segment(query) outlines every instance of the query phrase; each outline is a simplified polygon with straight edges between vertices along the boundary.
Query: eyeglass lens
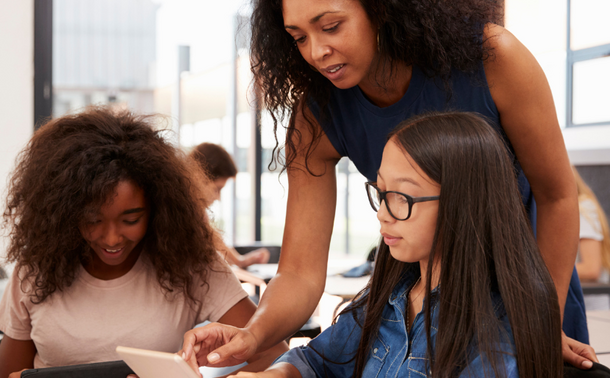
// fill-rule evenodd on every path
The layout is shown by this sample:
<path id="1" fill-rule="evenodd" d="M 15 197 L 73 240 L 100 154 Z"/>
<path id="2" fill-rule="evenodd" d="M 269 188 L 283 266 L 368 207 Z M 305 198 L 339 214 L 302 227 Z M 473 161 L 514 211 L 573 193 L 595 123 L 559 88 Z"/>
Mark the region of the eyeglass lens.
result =
<path id="1" fill-rule="evenodd" d="M 410 209 L 409 201 L 407 199 L 404 195 L 397 193 L 390 193 L 385 193 L 385 198 L 387 206 L 390 212 L 395 218 L 402 219 L 408 218 Z M 381 198 L 380 191 L 375 187 L 369 184 L 368 189 L 369 197 L 375 211 L 379 210 L 381 203 Z"/>

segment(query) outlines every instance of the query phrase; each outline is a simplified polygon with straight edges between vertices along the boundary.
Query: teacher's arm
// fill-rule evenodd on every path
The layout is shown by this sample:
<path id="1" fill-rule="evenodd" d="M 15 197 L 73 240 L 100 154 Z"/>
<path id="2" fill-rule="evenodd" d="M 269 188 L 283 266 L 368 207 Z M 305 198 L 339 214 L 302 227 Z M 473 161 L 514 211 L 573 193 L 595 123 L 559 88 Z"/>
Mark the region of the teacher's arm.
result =
<path id="1" fill-rule="evenodd" d="M 314 311 L 324 290 L 329 249 L 336 204 L 336 187 L 335 166 L 341 157 L 324 134 L 311 152 L 305 165 L 306 150 L 313 138 L 302 112 L 297 110 L 295 126 L 301 138 L 295 138 L 296 158 L 287 170 L 289 184 L 286 219 L 278 272 L 268 285 L 256 311 L 245 328 L 235 329 L 218 325 L 204 327 L 195 333 L 185 336 L 183 348 L 186 358 L 194 365 L 193 349 L 200 365 L 204 363 L 213 366 L 225 366 L 245 361 L 257 351 L 263 351 L 290 336 L 304 324 Z M 222 339 L 223 346 L 214 345 L 215 349 L 194 347 L 199 344 L 207 344 L 201 340 Z M 314 120 L 314 127 L 321 128 L 306 108 L 310 119 Z"/>
<path id="2" fill-rule="evenodd" d="M 36 352 L 36 348 L 34 342 L 31 340 L 17 340 L 5 335 L 0 343 L 0 378 L 18 378 L 23 369 L 33 369 L 33 363 Z"/>
<path id="3" fill-rule="evenodd" d="M 555 284 L 562 318 L 578 246 L 579 222 L 577 192 L 574 178 L 558 121 L 551 91 L 543 71 L 531 53 L 508 31 L 498 25 L 491 25 L 486 28 L 487 43 L 493 48 L 493 56 L 485 64 L 486 76 L 492 96 L 499 112 L 502 126 L 513 146 L 516 155 L 530 184 L 537 206 L 537 241 L 543 258 Z M 565 360 L 575 365 L 587 367 L 586 359 L 571 352 L 576 349 L 564 334 L 563 356 Z M 590 352 L 576 352 L 597 361 L 590 346 Z"/>
<path id="4" fill-rule="evenodd" d="M 279 341 L 276 345 L 262 352 L 255 354 L 246 361 L 249 363 L 238 371 L 251 372 L 256 372 L 265 370 L 275 359 L 288 350 L 288 346 L 285 341 Z M 238 327 L 244 327 L 248 322 L 256 310 L 256 305 L 248 298 L 244 298 L 223 315 L 218 321 L 221 323 Z"/>

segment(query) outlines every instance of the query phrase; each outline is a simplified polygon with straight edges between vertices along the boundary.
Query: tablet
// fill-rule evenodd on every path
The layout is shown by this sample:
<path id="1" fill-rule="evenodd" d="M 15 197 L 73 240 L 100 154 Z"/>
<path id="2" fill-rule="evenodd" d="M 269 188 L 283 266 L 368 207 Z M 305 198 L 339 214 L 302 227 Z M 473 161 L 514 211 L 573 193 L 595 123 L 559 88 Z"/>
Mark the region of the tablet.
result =
<path id="1" fill-rule="evenodd" d="M 107 378 L 125 378 L 129 375 L 134 373 L 132 369 L 123 361 L 112 361 L 105 362 L 65 366 L 34 369 L 30 369 L 26 370 L 21 373 L 21 378 Z"/>
<path id="2" fill-rule="evenodd" d="M 176 354 L 118 346 L 115 350 L 140 378 L 201 378 L 181 357 Z"/>

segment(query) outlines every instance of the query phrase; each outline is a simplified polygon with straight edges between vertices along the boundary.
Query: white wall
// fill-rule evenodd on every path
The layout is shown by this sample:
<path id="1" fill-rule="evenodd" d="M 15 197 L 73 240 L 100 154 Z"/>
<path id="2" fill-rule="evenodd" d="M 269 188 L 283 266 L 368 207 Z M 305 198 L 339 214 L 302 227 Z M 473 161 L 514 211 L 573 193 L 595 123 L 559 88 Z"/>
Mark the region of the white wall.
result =
<path id="1" fill-rule="evenodd" d="M 575 127 L 565 128 L 566 96 L 566 9 L 566 0 L 505 0 L 505 25 L 534 55 L 543 68 L 552 90 L 567 150 L 573 165 L 587 165 L 610 164 L 610 124 L 592 127 Z M 595 9 L 590 10 L 594 15 Z"/>
<path id="2" fill-rule="evenodd" d="M 23 148 L 33 133 L 33 80 L 34 70 L 33 66 L 34 14 L 33 0 L 19 0 L 17 1 L 0 1 L 0 57 L 0 111 L 0 209 L 3 209 L 6 196 L 6 184 L 9 173 L 13 168 L 17 153 Z M 4 254 L 4 239 L 0 239 L 0 255 Z"/>

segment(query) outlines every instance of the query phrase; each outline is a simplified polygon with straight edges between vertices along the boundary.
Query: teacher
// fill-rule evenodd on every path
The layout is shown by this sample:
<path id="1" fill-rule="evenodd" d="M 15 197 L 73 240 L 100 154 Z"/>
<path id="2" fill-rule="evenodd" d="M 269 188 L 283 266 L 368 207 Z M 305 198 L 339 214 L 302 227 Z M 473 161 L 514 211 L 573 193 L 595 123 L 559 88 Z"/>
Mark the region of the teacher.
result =
<path id="1" fill-rule="evenodd" d="M 275 131 L 280 120 L 288 120 L 284 165 L 289 178 L 289 194 L 282 252 L 277 276 L 270 282 L 255 314 L 244 329 L 215 325 L 191 331 L 185 336 L 184 351 L 191 364 L 218 366 L 237 363 L 291 335 L 308 319 L 318 303 L 323 291 L 336 202 L 335 166 L 342 156 L 348 156 L 368 180 L 375 181 L 387 135 L 399 121 L 427 111 L 459 110 L 477 112 L 487 117 L 504 139 L 512 156 L 525 208 L 529 215 L 541 253 L 555 284 L 563 317 L 563 356 L 565 361 L 582 368 L 590 367 L 595 355 L 589 346 L 582 292 L 573 268 L 578 244 L 578 207 L 576 187 L 558 122 L 551 92 L 543 71 L 531 53 L 507 30 L 494 23 L 501 13 L 492 0 L 442 1 L 418 0 L 256 0 L 252 17 L 252 70 L 265 107 L 275 115 Z"/>

